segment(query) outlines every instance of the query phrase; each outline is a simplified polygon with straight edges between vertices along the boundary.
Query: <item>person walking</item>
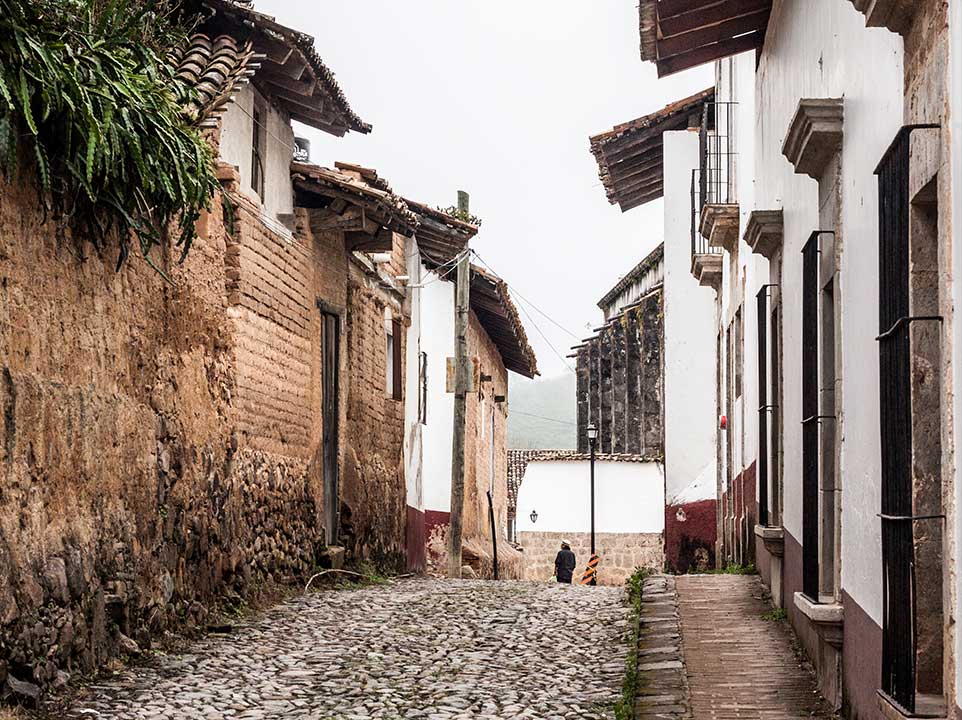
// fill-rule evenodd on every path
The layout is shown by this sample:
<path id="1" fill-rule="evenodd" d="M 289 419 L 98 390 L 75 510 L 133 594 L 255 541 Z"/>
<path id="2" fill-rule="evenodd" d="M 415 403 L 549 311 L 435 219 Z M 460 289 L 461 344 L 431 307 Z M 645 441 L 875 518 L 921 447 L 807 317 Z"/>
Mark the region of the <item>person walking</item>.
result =
<path id="1" fill-rule="evenodd" d="M 571 549 L 569 541 L 563 539 L 561 542 L 561 548 L 556 557 L 555 562 L 555 576 L 558 583 L 571 584 L 573 572 L 576 566 L 576 557 Z"/>

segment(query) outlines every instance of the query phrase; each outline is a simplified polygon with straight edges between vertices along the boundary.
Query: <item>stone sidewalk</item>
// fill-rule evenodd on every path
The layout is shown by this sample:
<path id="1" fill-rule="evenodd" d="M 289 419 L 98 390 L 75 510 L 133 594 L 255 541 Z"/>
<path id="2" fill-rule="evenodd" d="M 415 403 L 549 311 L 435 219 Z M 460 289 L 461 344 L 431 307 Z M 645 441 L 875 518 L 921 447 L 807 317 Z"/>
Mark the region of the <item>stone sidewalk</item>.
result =
<path id="1" fill-rule="evenodd" d="M 623 588 L 585 588 L 544 583 L 430 580 L 402 579 L 381 587 L 311 593 L 284 603 L 228 636 L 202 640 L 183 656 L 160 656 L 106 684 L 96 686 L 67 717 L 88 720 L 345 720 L 375 718 L 380 720 L 473 718 L 487 720 L 507 718 L 599 720 L 612 717 L 612 707 L 620 696 L 626 657 L 627 612 Z"/>
<path id="2" fill-rule="evenodd" d="M 796 656 L 788 623 L 762 618 L 770 609 L 758 576 L 730 575 L 694 575 L 677 577 L 656 577 L 646 580 L 639 663 L 640 679 L 636 715 L 639 720 L 672 719 L 723 720 L 790 720 L 834 717 L 817 692 L 810 666 Z"/>

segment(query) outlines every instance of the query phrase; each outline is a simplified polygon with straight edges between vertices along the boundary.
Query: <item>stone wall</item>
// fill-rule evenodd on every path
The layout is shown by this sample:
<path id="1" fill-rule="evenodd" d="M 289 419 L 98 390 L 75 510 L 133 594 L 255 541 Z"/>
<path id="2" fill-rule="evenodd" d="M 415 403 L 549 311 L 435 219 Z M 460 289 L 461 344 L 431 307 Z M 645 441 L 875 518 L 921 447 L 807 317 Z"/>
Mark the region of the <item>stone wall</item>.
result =
<path id="1" fill-rule="evenodd" d="M 638 568 L 645 568 L 660 573 L 665 565 L 662 533 L 596 533 L 596 550 L 601 559 L 598 576 L 598 585 L 621 585 Z M 521 531 L 519 535 L 519 541 L 523 548 L 523 579 L 535 581 L 548 581 L 554 574 L 554 562 L 562 539 L 569 540 L 577 561 L 574 581 L 578 583 L 590 556 L 590 534 Z"/>
<path id="2" fill-rule="evenodd" d="M 255 598 L 258 589 L 274 582 L 300 583 L 318 563 L 324 547 L 319 302 L 342 316 L 340 434 L 342 529 L 352 556 L 395 567 L 403 556 L 405 495 L 401 451 L 403 408 L 385 393 L 384 307 L 404 317 L 400 295 L 387 290 L 345 252 L 343 234 L 311 235 L 307 210 L 297 210 L 294 237 L 264 224 L 258 207 L 237 192 L 237 171 L 223 165 L 218 172 L 233 201 L 235 223 L 227 227 L 219 199 L 198 224 L 199 236 L 184 264 L 159 248 L 151 258 L 173 280 L 170 284 L 135 255 L 117 272 L 115 239 L 105 238 L 103 252 L 59 227 L 41 210 L 26 166 L 14 184 L 0 180 L 0 685 L 10 676 L 42 685 L 57 685 L 72 671 L 91 672 L 104 665 L 131 637 L 145 649 L 162 631 L 203 626 L 212 606 Z"/>
<path id="3" fill-rule="evenodd" d="M 658 289 L 648 295 L 636 305 L 626 309 L 606 322 L 595 337 L 577 350 L 577 386 L 578 450 L 588 452 L 586 426 L 591 421 L 599 428 L 598 451 L 602 453 L 617 453 L 662 455 L 664 451 L 663 407 L 664 383 L 662 368 L 664 347 L 662 290 Z"/>

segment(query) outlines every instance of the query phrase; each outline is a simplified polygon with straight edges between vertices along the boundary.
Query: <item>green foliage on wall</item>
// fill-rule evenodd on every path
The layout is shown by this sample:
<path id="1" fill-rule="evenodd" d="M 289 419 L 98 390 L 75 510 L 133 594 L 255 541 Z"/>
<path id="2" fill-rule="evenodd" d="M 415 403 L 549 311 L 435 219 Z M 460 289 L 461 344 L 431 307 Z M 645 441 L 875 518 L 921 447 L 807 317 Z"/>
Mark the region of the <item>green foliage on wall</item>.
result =
<path id="1" fill-rule="evenodd" d="M 182 261 L 195 237 L 194 225 L 202 209 L 208 208 L 219 186 L 213 168 L 213 150 L 181 111 L 196 90 L 177 79 L 166 57 L 167 50 L 185 43 L 190 29 L 177 15 L 177 4 L 165 0 L 0 0 L 0 164 L 9 181 L 17 173 L 18 153 L 28 152 L 36 170 L 37 191 L 43 205 L 63 224 L 101 248 L 115 231 L 119 240 L 118 268 L 128 258 L 130 243 L 136 243 L 146 259 L 153 246 L 170 240 L 180 247 Z M 170 227 L 175 230 L 173 239 L 166 236 Z"/>

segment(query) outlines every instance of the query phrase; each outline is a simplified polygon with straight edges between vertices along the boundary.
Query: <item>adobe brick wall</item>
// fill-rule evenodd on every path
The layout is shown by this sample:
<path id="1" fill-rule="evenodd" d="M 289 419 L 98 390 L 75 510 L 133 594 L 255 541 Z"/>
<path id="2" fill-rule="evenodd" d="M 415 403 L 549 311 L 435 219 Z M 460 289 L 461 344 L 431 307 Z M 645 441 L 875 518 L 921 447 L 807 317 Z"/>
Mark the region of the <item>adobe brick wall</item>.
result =
<path id="1" fill-rule="evenodd" d="M 199 236 L 184 264 L 159 247 L 151 257 L 174 281 L 170 285 L 135 255 L 116 272 L 116 240 L 106 239 L 104 253 L 62 231 L 39 209 L 28 167 L 13 185 L 0 180 L 0 682 L 10 675 L 44 685 L 58 681 L 58 672 L 92 672 L 117 654 L 122 632 L 145 646 L 161 631 L 203 625 L 212 606 L 224 598 L 253 597 L 266 582 L 301 582 L 315 566 L 324 539 L 321 463 L 320 300 L 343 315 L 340 395 L 342 517 L 353 557 L 395 565 L 403 555 L 405 494 L 401 456 L 402 404 L 386 397 L 383 309 L 390 304 L 403 317 L 401 304 L 346 256 L 342 235 L 311 236 L 307 211 L 297 210 L 294 240 L 268 229 L 251 202 L 232 191 L 235 225 L 228 234 L 219 198 L 198 224 Z"/>
<path id="2" fill-rule="evenodd" d="M 86 242 L 66 236 L 41 212 L 26 168 L 15 184 L 0 183 L 0 465 L 0 683 L 9 674 L 45 685 L 55 680 L 59 670 L 88 672 L 100 666 L 116 653 L 121 632 L 145 645 L 161 630 L 204 623 L 210 606 L 222 595 L 250 595 L 263 580 L 293 581 L 314 566 L 319 540 L 319 494 L 310 479 L 310 425 L 301 403 L 311 338 L 305 324 L 304 262 L 282 245 L 239 202 L 234 239 L 225 232 L 219 200 L 199 224 L 199 237 L 183 266 L 159 248 L 152 258 L 174 281 L 169 285 L 136 255 L 117 273 L 115 240 L 107 238 L 102 255 Z"/>
<path id="3" fill-rule="evenodd" d="M 596 550 L 601 558 L 598 576 L 598 585 L 621 585 L 638 568 L 646 568 L 654 572 L 661 572 L 664 564 L 663 539 L 661 533 L 596 533 Z M 548 581 L 554 574 L 554 563 L 562 539 L 569 540 L 577 561 L 574 581 L 578 583 L 590 556 L 590 534 L 521 531 L 519 535 L 519 543 L 524 547 L 523 558 L 523 580 Z"/>

